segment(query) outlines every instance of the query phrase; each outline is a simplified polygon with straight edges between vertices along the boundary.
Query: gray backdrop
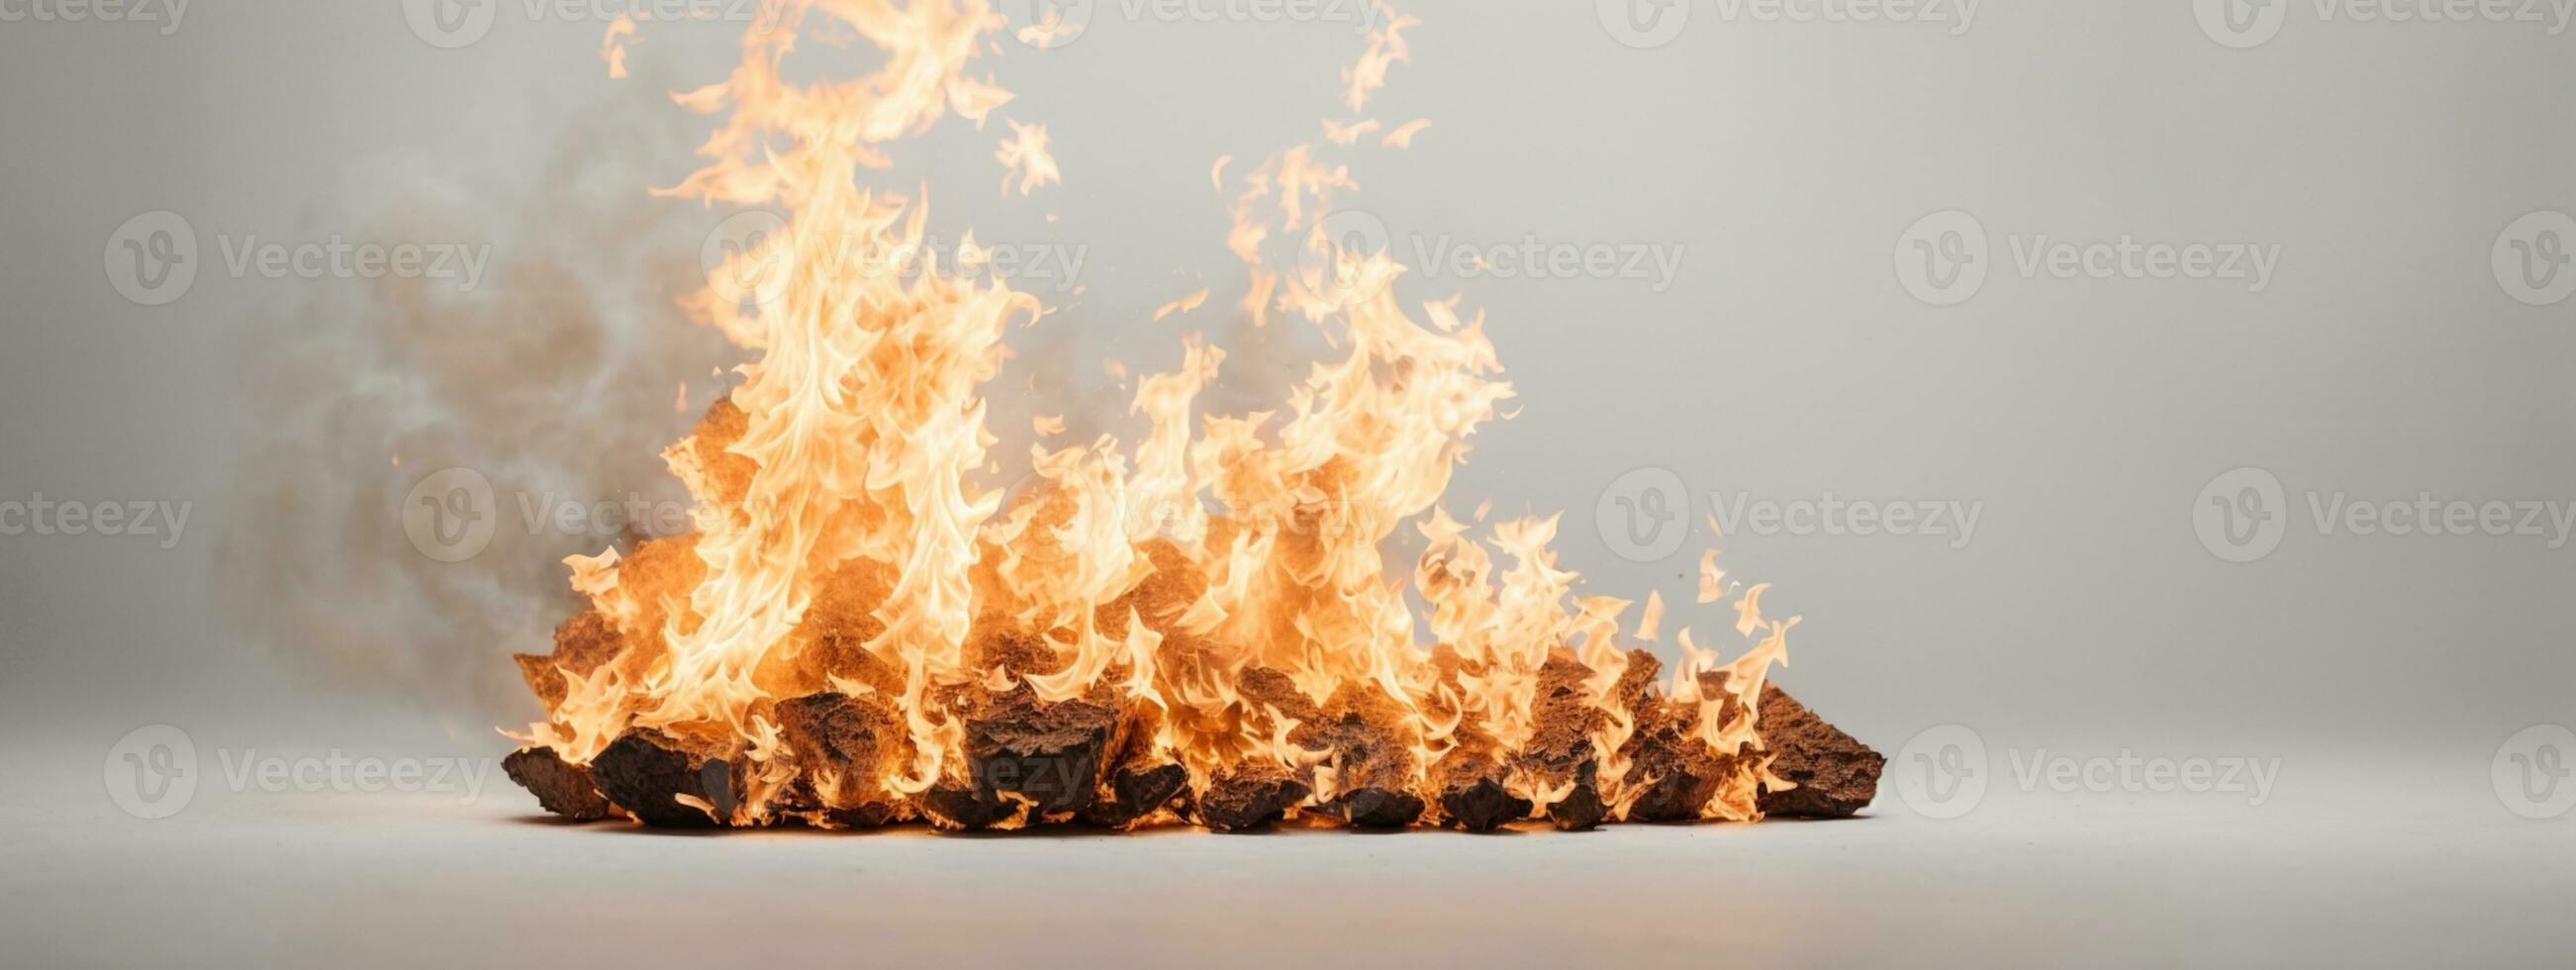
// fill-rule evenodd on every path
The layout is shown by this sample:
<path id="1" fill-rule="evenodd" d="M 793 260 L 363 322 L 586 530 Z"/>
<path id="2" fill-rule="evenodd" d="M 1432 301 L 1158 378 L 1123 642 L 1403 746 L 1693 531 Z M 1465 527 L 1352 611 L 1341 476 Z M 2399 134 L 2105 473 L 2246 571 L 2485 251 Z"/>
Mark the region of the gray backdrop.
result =
<path id="1" fill-rule="evenodd" d="M 1762 5 L 1558 2 L 1411 4 L 1426 22 L 1374 114 L 1434 121 L 1409 151 L 1356 150 L 1361 205 L 1404 256 L 1506 246 L 1644 254 L 1643 269 L 1410 280 L 1424 298 L 1462 289 L 1486 313 L 1520 412 L 1480 434 L 1452 507 L 1564 513 L 1560 559 L 1598 592 L 1675 601 L 1672 625 L 1727 625 L 1683 609 L 1705 525 L 1665 553 L 1655 524 L 1742 516 L 1723 544 L 1734 576 L 1773 583 L 1766 608 L 1803 617 L 1783 680 L 1835 721 L 1892 754 L 1940 724 L 1968 728 L 2000 798 L 2046 816 L 2098 804 L 2245 807 L 2247 793 L 2015 781 L 2016 764 L 2116 756 L 2277 764 L 2277 796 L 2360 807 L 2438 792 L 2440 824 L 2494 828 L 2484 859 L 2566 844 L 2571 823 L 2547 767 L 2576 759 L 2543 725 L 2576 724 L 2565 521 L 2576 509 L 2576 397 L 2563 388 L 2575 341 L 2576 204 L 2576 39 L 2537 22 L 2364 22 L 2351 6 L 1985 2 L 1968 24 L 1773 18 Z M 453 50 L 426 41 L 398 3 L 202 1 L 176 23 L 0 20 L 0 282 L 8 295 L 0 406 L 0 501 L 165 502 L 191 511 L 178 535 L 0 535 L 0 747 L 109 832 L 124 831 L 97 774 L 126 732 L 160 722 L 183 728 L 213 774 L 216 749 L 498 755 L 491 727 L 528 718 L 505 655 L 539 641 L 564 608 L 560 555 L 602 547 L 600 536 L 515 527 L 461 566 L 428 559 L 406 537 L 399 504 L 424 473 L 453 464 L 488 471 L 505 496 L 669 494 L 653 453 L 710 399 L 732 352 L 673 313 L 718 214 L 643 193 L 684 176 L 702 126 L 662 96 L 718 78 L 736 25 L 648 27 L 627 82 L 604 76 L 596 14 L 500 3 L 486 34 Z M 1274 23 L 1210 2 L 1205 18 L 1100 2 L 1079 39 L 1043 55 L 1010 43 L 989 68 L 1022 98 L 1000 114 L 1050 123 L 1066 182 L 1027 201 L 996 195 L 995 131 L 948 126 L 899 152 L 891 188 L 928 184 L 942 223 L 1084 256 L 1074 308 L 1013 337 L 1033 378 L 995 387 L 1003 455 L 1026 449 L 1025 415 L 1070 410 L 1078 431 L 1119 427 L 1098 359 L 1169 368 L 1187 331 L 1238 345 L 1226 407 L 1250 407 L 1303 368 L 1291 337 L 1240 333 L 1226 311 L 1240 290 L 1208 168 L 1314 138 L 1358 43 L 1348 20 Z M 479 250 L 490 262 L 479 284 L 232 270 L 227 252 L 334 238 Z M 195 279 L 165 305 L 137 303 L 115 267 L 138 214 L 180 216 L 197 245 Z M 1940 533 L 1884 525 L 1884 506 L 1942 509 Z M 1152 309 L 1204 284 L 1217 292 L 1199 313 L 1154 323 Z M 2083 262 L 2056 273 L 2043 247 L 2127 241 Z"/>

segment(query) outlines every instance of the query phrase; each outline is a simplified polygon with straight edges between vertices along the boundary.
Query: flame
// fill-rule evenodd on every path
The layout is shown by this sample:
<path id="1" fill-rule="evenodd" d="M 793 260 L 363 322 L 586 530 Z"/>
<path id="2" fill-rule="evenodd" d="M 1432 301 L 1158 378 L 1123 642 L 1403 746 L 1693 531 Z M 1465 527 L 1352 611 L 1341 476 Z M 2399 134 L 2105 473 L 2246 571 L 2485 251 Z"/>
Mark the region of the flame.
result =
<path id="1" fill-rule="evenodd" d="M 1049 150 L 1049 135 L 1043 124 L 1024 124 L 1006 119 L 1015 134 L 1001 143 L 997 156 L 1006 168 L 1003 184 L 1006 193 L 1011 191 L 1011 181 L 1014 176 L 1018 177 L 1017 193 L 1026 197 L 1037 187 L 1061 183 L 1061 173 Z"/>
<path id="2" fill-rule="evenodd" d="M 1358 188 L 1348 165 L 1310 144 L 1279 151 L 1234 183 L 1226 245 L 1248 268 L 1241 309 L 1256 326 L 1283 312 L 1317 325 L 1342 357 L 1317 363 L 1271 411 L 1203 414 L 1197 398 L 1220 379 L 1222 349 L 1185 339 L 1180 368 L 1135 380 L 1130 415 L 1142 429 L 1131 448 L 1115 436 L 1030 452 L 1031 475 L 1007 489 L 993 478 L 987 397 L 1011 322 L 1035 323 L 1051 309 L 985 268 L 970 232 L 952 264 L 919 274 L 848 273 L 847 251 L 919 251 L 930 215 L 926 201 L 862 186 L 851 175 L 887 166 L 890 148 L 953 114 L 979 125 L 1012 94 L 971 70 L 1005 26 L 987 0 L 789 0 L 741 39 L 742 62 L 725 81 L 674 96 L 680 106 L 723 119 L 698 152 L 705 164 L 663 194 L 786 215 L 786 228 L 731 256 L 715 277 L 758 285 L 708 288 L 685 301 L 691 316 L 759 356 L 694 432 L 663 455 L 695 500 L 696 533 L 566 561 L 592 609 L 564 624 L 554 656 L 521 658 L 549 716 L 516 737 L 586 763 L 628 730 L 652 729 L 740 764 L 745 797 L 723 820 L 748 825 L 869 805 L 909 818 L 938 791 L 977 782 L 972 726 L 985 707 L 1109 712 L 1129 760 L 1182 765 L 1195 789 L 1243 771 L 1285 771 L 1309 785 L 1303 807 L 1322 811 L 1368 788 L 1433 795 L 1433 767 L 1460 758 L 1505 766 L 1505 787 L 1544 810 L 1593 783 L 1618 815 L 1656 780 L 1645 742 L 1671 734 L 1732 765 L 1698 813 L 1749 820 L 1764 762 L 1752 715 L 1769 664 L 1783 661 L 1789 622 L 1764 623 L 1752 588 L 1738 604 L 1740 634 L 1763 639 L 1729 663 L 1680 632 L 1683 659 L 1660 697 L 1620 629 L 1628 601 L 1576 595 L 1580 577 L 1556 563 L 1554 517 L 1458 523 L 1441 504 L 1473 437 L 1513 395 L 1482 322 L 1455 297 L 1406 305 L 1394 253 L 1349 251 L 1323 229 L 1338 197 Z M 811 22 L 815 36 L 855 36 L 885 53 L 877 73 L 842 81 L 787 81 L 782 68 Z M 1342 108 L 1360 113 L 1407 58 L 1411 19 L 1383 10 L 1358 61 L 1343 70 Z M 838 696 L 881 727 L 866 752 L 826 751 L 796 720 L 816 695 Z M 1060 181 L 1043 126 L 1012 121 L 997 158 L 1021 194 Z M 1596 763 L 1581 783 L 1530 760 L 1543 734 L 1585 746 Z M 1005 827 L 1041 820 L 1041 800 L 1012 790 Z M 1354 145 L 1379 122 L 1324 123 L 1334 147 Z M 1389 547 L 1411 537 L 1424 547 L 1408 572 L 1385 561 Z M 1635 639 L 1655 640 L 1665 601 L 1651 594 Z M 1712 553 L 1703 563 L 1700 603 L 1724 596 Z M 617 68 L 635 25 L 621 19 L 606 53 Z M 1157 319 L 1201 306 L 1203 289 L 1154 312 Z M 1417 119 L 1384 138 L 1400 148 L 1430 123 Z M 1062 416 L 1036 416 L 1040 437 L 1062 434 Z M 1230 158 L 1209 172 L 1222 194 Z"/>

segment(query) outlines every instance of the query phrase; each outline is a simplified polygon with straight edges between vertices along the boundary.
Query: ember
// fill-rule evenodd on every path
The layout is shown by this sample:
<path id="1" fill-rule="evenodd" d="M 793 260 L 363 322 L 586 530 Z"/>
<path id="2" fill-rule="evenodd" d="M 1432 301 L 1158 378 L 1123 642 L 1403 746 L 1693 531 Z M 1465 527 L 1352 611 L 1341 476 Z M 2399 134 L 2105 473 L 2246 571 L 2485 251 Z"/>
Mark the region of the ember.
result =
<path id="1" fill-rule="evenodd" d="M 970 236 L 944 274 L 849 273 L 848 252 L 920 252 L 927 206 L 852 183 L 894 143 L 955 113 L 981 127 L 1012 95 L 967 71 L 1004 26 L 986 0 L 843 4 L 796 0 L 748 34 L 733 76 L 678 100 L 726 119 L 700 151 L 709 163 L 667 194 L 792 214 L 785 228 L 734 254 L 688 309 L 761 358 L 665 459 L 698 502 L 700 532 L 568 561 L 592 608 L 563 622 L 552 656 L 518 659 L 548 718 L 527 728 L 507 770 L 550 811 L 581 820 L 623 813 L 649 825 L 873 827 L 916 820 L 958 831 L 1073 822 L 1118 829 L 1173 822 L 1238 832 L 1292 819 L 1364 829 L 1438 825 L 1483 832 L 1524 820 L 1577 830 L 1615 821 L 1756 820 L 1769 813 L 1847 816 L 1870 801 L 1881 759 L 1766 683 L 1797 619 L 1772 620 L 1704 557 L 1699 603 L 1727 602 L 1744 649 L 1726 661 L 1682 630 L 1671 676 L 1651 652 L 1661 604 L 1623 635 L 1624 600 L 1581 596 L 1551 550 L 1554 519 L 1458 522 L 1440 503 L 1472 436 L 1512 394 L 1480 323 L 1454 297 L 1405 308 L 1392 253 L 1347 249 L 1324 230 L 1336 194 L 1356 188 L 1347 164 L 1325 160 L 1357 136 L 1282 151 L 1236 181 L 1229 246 L 1248 270 L 1240 311 L 1257 326 L 1279 313 L 1321 328 L 1348 356 L 1317 364 L 1274 413 L 1198 416 L 1192 402 L 1217 378 L 1224 352 L 1190 339 L 1178 370 L 1142 378 L 1131 408 L 1146 429 L 1132 449 L 1111 438 L 1030 454 L 1036 483 L 1008 501 L 994 485 L 984 388 L 1001 368 L 1003 330 L 1046 309 L 984 266 Z M 792 84 L 779 73 L 808 19 L 829 19 L 884 49 L 883 72 L 847 83 Z M 1344 77 L 1343 110 L 1364 116 L 1417 21 L 1387 12 Z M 1008 119 L 1006 190 L 1025 194 L 1060 180 L 1045 127 Z M 1399 537 L 1423 546 L 1409 574 L 1384 560 Z M 1383 126 L 1362 116 L 1325 122 L 1344 136 Z M 1401 123 L 1380 147 L 1403 148 L 1424 123 Z"/>

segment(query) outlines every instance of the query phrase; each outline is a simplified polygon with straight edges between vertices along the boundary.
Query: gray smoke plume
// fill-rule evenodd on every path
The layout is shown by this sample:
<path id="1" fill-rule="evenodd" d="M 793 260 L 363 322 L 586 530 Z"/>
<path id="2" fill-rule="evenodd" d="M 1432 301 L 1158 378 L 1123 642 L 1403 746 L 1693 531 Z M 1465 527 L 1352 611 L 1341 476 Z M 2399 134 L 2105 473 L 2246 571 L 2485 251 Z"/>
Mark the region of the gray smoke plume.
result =
<path id="1" fill-rule="evenodd" d="M 577 113 L 533 168 L 456 173 L 418 160 L 376 163 L 355 174 L 315 216 L 357 240 L 449 242 L 488 247 L 489 269 L 470 290 L 455 278 L 322 279 L 250 322 L 243 378 L 258 410 L 238 443 L 232 509 L 217 547 L 219 595 L 247 631 L 325 686 L 391 693 L 445 713 L 519 722 L 536 712 L 506 655 L 547 650 L 552 626 L 579 607 L 560 559 L 686 528 L 684 495 L 657 457 L 729 383 L 711 375 L 738 357 L 716 332 L 683 319 L 674 300 L 705 283 L 697 249 L 717 217 L 691 203 L 646 195 L 690 170 L 688 116 L 669 107 L 664 86 L 638 79 L 610 101 Z M 489 541 L 473 541 L 473 522 L 487 520 Z M 488 480 L 488 496 L 455 484 Z"/>

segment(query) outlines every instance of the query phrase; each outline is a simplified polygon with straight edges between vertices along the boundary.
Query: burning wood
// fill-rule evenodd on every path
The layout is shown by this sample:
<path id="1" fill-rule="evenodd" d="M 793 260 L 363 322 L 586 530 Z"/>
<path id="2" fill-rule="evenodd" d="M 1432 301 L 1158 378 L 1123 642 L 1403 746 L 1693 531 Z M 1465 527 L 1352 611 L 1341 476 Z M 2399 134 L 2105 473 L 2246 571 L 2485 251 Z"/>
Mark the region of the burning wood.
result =
<path id="1" fill-rule="evenodd" d="M 1216 832 L 1237 832 L 1251 830 L 1277 822 L 1312 794 L 1312 785 L 1277 765 L 1254 764 L 1220 769 L 1197 795 L 1198 823 Z"/>
<path id="2" fill-rule="evenodd" d="M 1153 753 L 1154 724 L 1120 724 L 1106 705 L 1088 699 L 1045 704 L 1026 687 L 975 698 L 965 722 L 976 771 L 907 798 L 883 785 L 907 753 L 896 711 L 881 701 L 823 692 L 779 702 L 775 709 L 792 777 L 767 799 L 767 812 L 829 828 L 869 828 L 918 819 L 961 831 L 1073 821 L 1120 830 L 1160 817 L 1227 833 L 1258 829 L 1297 815 L 1354 827 L 1400 828 L 1423 822 L 1485 832 L 1516 822 L 1544 819 L 1561 829 L 1584 829 L 1609 821 L 1689 821 L 1708 817 L 1722 793 L 1757 777 L 1760 814 L 1842 818 L 1865 808 L 1873 798 L 1884 759 L 1771 685 L 1761 695 L 1762 747 L 1723 755 L 1700 740 L 1699 707 L 1654 693 L 1658 660 L 1634 653 L 1614 694 L 1642 723 L 1624 747 L 1629 767 L 1606 792 L 1592 740 L 1603 711 L 1573 702 L 1589 670 L 1562 654 L 1543 670 L 1539 725 L 1527 748 L 1497 755 L 1482 747 L 1456 747 L 1428 770 L 1416 770 L 1390 724 L 1400 723 L 1393 700 L 1351 690 L 1322 707 L 1273 670 L 1248 669 L 1240 692 L 1277 711 L 1310 757 L 1301 769 L 1256 762 L 1219 768 L 1193 790 L 1186 766 Z M 690 828 L 737 823 L 743 783 L 735 767 L 706 746 L 643 728 L 621 736 L 584 768 L 543 747 L 521 750 L 504 761 L 504 770 L 552 812 L 576 820 L 595 820 L 622 811 L 650 825 Z M 1728 693 L 1720 712 L 1740 717 Z M 1554 794 L 1541 810 L 1532 799 L 1539 793 Z"/>
<path id="3" fill-rule="evenodd" d="M 1505 772 L 1501 763 L 1478 755 L 1460 752 L 1446 758 L 1433 770 L 1432 779 L 1444 823 L 1472 832 L 1492 831 L 1506 824 L 1529 816 L 1534 807 L 1529 799 L 1513 794 L 1507 786 Z"/>
<path id="4" fill-rule="evenodd" d="M 707 755 L 705 745 L 692 747 L 658 730 L 641 728 L 628 731 L 591 760 L 589 770 L 600 794 L 645 824 L 661 827 L 690 828 L 710 827 L 730 823 L 738 800 L 731 761 Z"/>
<path id="5" fill-rule="evenodd" d="M 1138 438 L 1030 450 L 1022 486 L 1003 492 L 987 394 L 1008 356 L 1003 335 L 1050 312 L 965 246 L 937 273 L 864 272 L 839 262 L 860 254 L 926 251 L 927 204 L 850 185 L 853 173 L 882 168 L 894 143 L 955 113 L 980 124 L 1011 95 L 969 71 L 1001 23 L 987 0 L 838 4 L 785 0 L 778 23 L 753 29 L 732 79 L 685 95 L 688 107 L 724 119 L 674 196 L 786 214 L 785 224 L 718 248 L 731 254 L 687 308 L 759 357 L 665 461 L 696 500 L 699 532 L 568 560 L 588 608 L 563 622 L 552 654 L 517 659 L 546 716 L 523 731 L 508 770 L 550 810 L 581 819 L 621 812 L 650 825 L 864 828 L 911 822 L 962 831 L 1078 823 L 1117 829 L 1176 822 L 1238 832 L 1285 821 L 1366 829 L 1439 825 L 1479 832 L 1539 820 L 1565 830 L 1629 821 L 1757 820 L 1764 814 L 1849 814 L 1868 803 L 1881 759 L 1766 685 L 1797 618 L 1771 619 L 1704 556 L 1698 604 L 1720 604 L 1743 647 L 1729 660 L 1681 635 L 1671 669 L 1622 633 L 1623 601 L 1584 596 L 1553 553 L 1555 518 L 1456 521 L 1443 500 L 1472 439 L 1513 395 L 1478 317 L 1455 298 L 1399 302 L 1394 254 L 1348 251 L 1326 217 L 1355 184 L 1335 145 L 1292 147 L 1239 177 L 1227 246 L 1247 264 L 1249 322 L 1293 315 L 1327 331 L 1331 355 L 1266 412 L 1202 414 L 1225 353 L 1194 338 L 1181 343 L 1179 367 L 1134 382 Z M 884 47 L 886 73 L 845 83 L 793 81 L 781 68 L 810 19 Z M 1359 114 L 1405 56 L 1409 17 L 1388 16 L 1373 31 L 1336 113 Z M 1045 127 L 1014 120 L 1001 158 L 1024 193 L 1058 181 Z M 1632 640 L 1657 639 L 1659 597 Z M 1409 571 L 1389 554 L 1408 542 L 1421 549 Z"/>
<path id="6" fill-rule="evenodd" d="M 778 799 L 779 812 L 827 827 L 865 827 L 885 824 L 905 817 L 904 799 L 884 789 L 884 782 L 905 754 L 904 726 L 891 707 L 873 698 L 860 699 L 829 691 L 780 702 L 776 708 L 786 749 L 799 753 L 800 768 Z"/>

